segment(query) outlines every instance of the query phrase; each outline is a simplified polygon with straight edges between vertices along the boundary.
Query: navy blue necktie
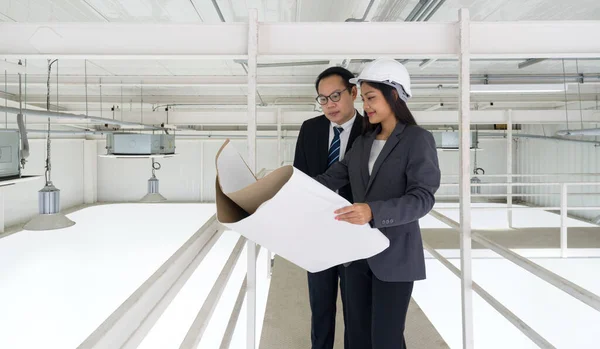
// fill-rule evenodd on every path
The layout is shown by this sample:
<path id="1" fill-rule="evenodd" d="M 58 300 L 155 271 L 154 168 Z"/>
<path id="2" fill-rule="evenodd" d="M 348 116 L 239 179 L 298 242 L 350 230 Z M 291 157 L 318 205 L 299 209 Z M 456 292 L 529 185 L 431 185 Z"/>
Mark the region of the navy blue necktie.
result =
<path id="1" fill-rule="evenodd" d="M 334 163 L 339 160 L 340 156 L 340 148 L 341 144 L 340 135 L 342 131 L 343 133 L 343 128 L 341 127 L 334 127 L 334 135 L 333 139 L 329 148 L 328 162 L 328 166 L 326 167 L 329 167 Z"/>

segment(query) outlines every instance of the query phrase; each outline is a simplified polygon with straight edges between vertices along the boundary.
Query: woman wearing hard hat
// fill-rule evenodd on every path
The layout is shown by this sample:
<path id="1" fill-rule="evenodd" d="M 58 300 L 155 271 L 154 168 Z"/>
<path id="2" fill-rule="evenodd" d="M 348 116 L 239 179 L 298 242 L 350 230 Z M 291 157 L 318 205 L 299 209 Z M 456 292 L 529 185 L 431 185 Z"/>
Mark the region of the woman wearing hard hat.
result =
<path id="1" fill-rule="evenodd" d="M 366 117 L 363 135 L 358 138 L 345 158 L 331 166 L 325 174 L 315 177 L 317 181 L 334 190 L 350 183 L 356 204 L 338 209 L 335 213 L 337 220 L 360 225 L 367 224 L 380 230 L 390 241 L 390 246 L 382 252 L 368 259 L 355 261 L 348 265 L 346 271 L 347 330 L 350 349 L 370 349 L 405 348 L 404 331 L 406 316 L 414 281 L 426 278 L 422 240 L 418 220 L 426 215 L 432 208 L 435 202 L 434 195 L 440 184 L 440 173 L 435 143 L 431 133 L 418 126 L 405 102 L 411 97 L 410 77 L 405 67 L 394 59 L 377 59 L 367 65 L 357 78 L 350 81 L 360 87 Z"/>

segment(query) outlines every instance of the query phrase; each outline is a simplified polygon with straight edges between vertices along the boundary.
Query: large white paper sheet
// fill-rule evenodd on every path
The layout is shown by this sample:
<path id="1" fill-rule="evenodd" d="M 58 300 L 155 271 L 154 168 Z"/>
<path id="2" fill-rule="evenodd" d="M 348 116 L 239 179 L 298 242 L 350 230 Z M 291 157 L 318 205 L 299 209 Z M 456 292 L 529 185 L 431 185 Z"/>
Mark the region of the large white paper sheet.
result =
<path id="1" fill-rule="evenodd" d="M 361 226 L 335 220 L 334 210 L 351 204 L 337 194 L 291 166 L 284 166 L 274 171 L 261 180 L 257 180 L 233 146 L 227 140 L 217 155 L 216 163 L 217 169 L 217 218 L 222 224 L 270 250 L 293 263 L 311 272 L 318 272 L 337 265 L 373 256 L 389 247 L 389 241 L 379 230 L 371 228 L 368 224 Z"/>

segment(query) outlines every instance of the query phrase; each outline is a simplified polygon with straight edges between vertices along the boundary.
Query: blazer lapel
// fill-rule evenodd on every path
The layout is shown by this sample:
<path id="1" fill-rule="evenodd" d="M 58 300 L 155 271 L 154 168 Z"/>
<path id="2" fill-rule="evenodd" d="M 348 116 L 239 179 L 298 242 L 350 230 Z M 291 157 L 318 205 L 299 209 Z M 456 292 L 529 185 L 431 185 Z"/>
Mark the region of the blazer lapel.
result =
<path id="1" fill-rule="evenodd" d="M 380 132 L 380 127 L 364 138 L 364 145 L 361 154 L 360 162 L 362 179 L 364 184 L 364 188 L 367 188 L 368 184 L 370 180 L 369 176 L 368 167 L 370 155 L 371 148 L 373 143 L 376 136 Z M 366 189 L 365 191 L 366 194 Z"/>
<path id="2" fill-rule="evenodd" d="M 399 142 L 402 134 L 406 126 L 405 124 L 398 123 L 390 136 L 386 142 L 380 154 L 377 158 L 368 182 L 365 194 L 368 192 L 382 164 Z M 366 152 L 368 152 L 366 160 L 367 168 L 369 159 L 371 147 L 376 134 L 380 132 L 380 128 L 374 133 L 374 134 L 370 144 L 367 148 Z"/>
<path id="3" fill-rule="evenodd" d="M 315 137 L 316 135 L 317 156 L 319 168 L 319 173 L 324 173 L 327 169 L 328 162 L 329 142 L 329 135 L 330 121 L 323 115 L 317 131 Z"/>
<path id="4" fill-rule="evenodd" d="M 348 143 L 346 146 L 346 154 L 351 148 L 353 143 L 356 139 L 362 132 L 362 117 L 360 113 L 356 112 L 356 117 L 352 128 L 349 136 Z"/>

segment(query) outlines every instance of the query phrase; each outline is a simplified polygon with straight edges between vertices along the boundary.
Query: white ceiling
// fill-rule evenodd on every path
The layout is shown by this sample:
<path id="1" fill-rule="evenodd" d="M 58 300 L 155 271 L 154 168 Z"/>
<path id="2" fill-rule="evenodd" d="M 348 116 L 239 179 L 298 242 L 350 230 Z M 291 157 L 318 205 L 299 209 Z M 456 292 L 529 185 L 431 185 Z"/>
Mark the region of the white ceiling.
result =
<path id="1" fill-rule="evenodd" d="M 157 103 L 244 104 L 245 87 L 244 82 L 245 71 L 241 65 L 232 61 L 204 60 L 62 60 L 53 66 L 53 74 L 59 72 L 58 85 L 61 106 L 76 111 L 84 110 L 86 98 L 85 80 L 88 82 L 87 100 L 100 105 L 100 79 L 103 79 L 102 95 L 103 109 L 131 101 L 133 108 L 140 108 L 140 99 L 144 99 L 144 108 L 151 108 Z M 66 22 L 152 22 L 219 23 L 221 19 L 211 0 L 0 0 L 0 21 L 33 22 L 55 21 Z M 459 8 L 469 7 L 472 20 L 498 21 L 513 20 L 575 20 L 600 19 L 600 1 L 592 0 L 551 1 L 547 0 L 446 0 L 430 21 L 456 21 Z M 260 22 L 293 21 L 315 22 L 320 21 L 342 22 L 349 18 L 362 18 L 370 0 L 216 0 L 218 6 L 226 22 L 246 21 L 248 7 L 258 7 Z M 329 64 L 317 64 L 304 66 L 284 67 L 261 67 L 258 71 L 259 78 L 282 84 L 274 86 L 259 85 L 257 102 L 264 101 L 269 104 L 303 104 L 308 108 L 312 108 L 315 92 L 312 84 L 315 78 Z M 447 110 L 456 108 L 456 83 L 438 77 L 458 75 L 458 65 L 456 61 L 439 60 L 424 69 L 419 68 L 420 61 L 410 61 L 405 63 L 415 82 L 421 85 L 412 101 L 412 108 L 425 109 L 442 100 Z M 472 61 L 472 74 L 496 76 L 535 74 L 539 76 L 518 79 L 520 83 L 542 82 L 540 75 L 553 75 L 559 78 L 563 75 L 563 62 L 559 60 L 547 60 L 522 69 L 517 68 L 520 61 Z M 543 95 L 473 96 L 474 101 L 489 104 L 488 100 L 495 99 L 494 108 L 560 108 L 564 106 L 564 92 Z M 404 21 L 420 0 L 374 0 L 366 20 L 375 21 Z M 46 90 L 45 83 L 46 60 L 28 60 L 28 71 L 40 72 L 29 76 L 28 101 L 40 105 L 45 101 Z M 596 105 L 600 84 L 580 86 L 569 84 L 567 100 L 584 100 L 583 108 L 591 108 Z M 600 76 L 600 56 L 598 60 L 567 60 L 564 64 L 564 73 Z M 7 87 L 4 89 L 4 76 L 0 76 L 0 90 L 10 93 L 15 100 L 17 92 L 16 76 L 7 76 Z M 359 72 L 365 63 L 355 62 L 348 67 L 354 72 Z M 233 85 L 213 84 L 230 78 L 237 79 Z M 56 92 L 56 77 L 52 76 L 52 90 Z M 324 32 L 317 40 L 328 40 Z M 274 61 L 258 61 L 263 64 Z M 441 89 L 436 88 L 440 84 L 445 86 Z"/>

